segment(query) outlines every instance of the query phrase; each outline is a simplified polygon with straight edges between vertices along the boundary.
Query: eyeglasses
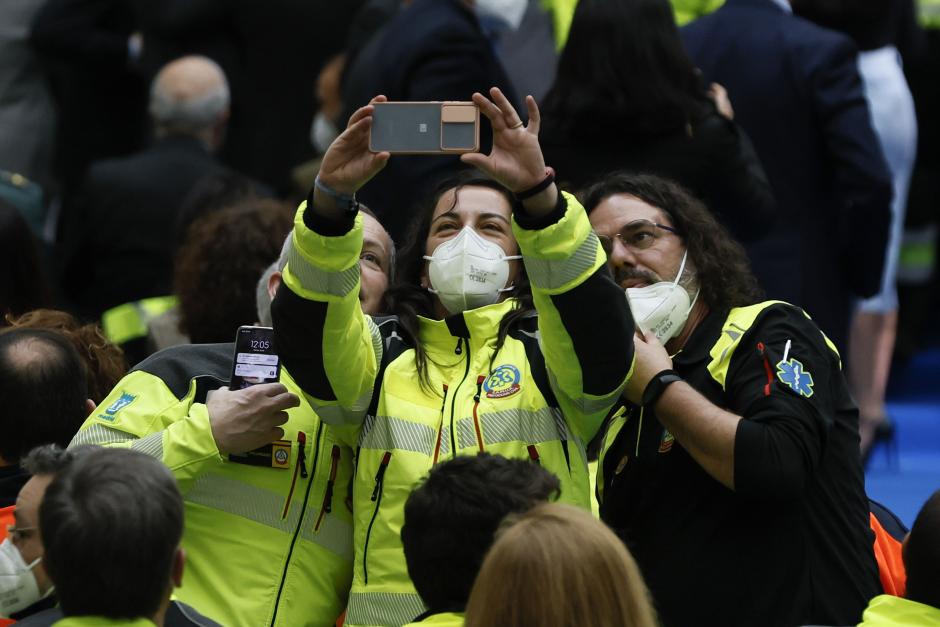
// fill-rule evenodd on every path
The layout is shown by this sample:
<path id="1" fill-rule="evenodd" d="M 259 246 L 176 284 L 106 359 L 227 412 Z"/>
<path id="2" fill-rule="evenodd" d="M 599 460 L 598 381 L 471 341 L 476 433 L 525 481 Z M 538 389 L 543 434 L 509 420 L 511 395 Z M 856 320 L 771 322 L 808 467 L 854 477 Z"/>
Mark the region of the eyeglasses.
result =
<path id="1" fill-rule="evenodd" d="M 646 220 L 637 220 L 627 224 L 613 237 L 598 234 L 597 236 L 605 252 L 609 256 L 613 252 L 615 236 L 625 247 L 634 252 L 646 250 L 654 246 L 658 240 L 664 236 L 664 232 L 678 234 L 678 230 L 672 227 Z"/>
<path id="2" fill-rule="evenodd" d="M 21 542 L 29 537 L 30 533 L 38 529 L 38 527 L 17 527 L 14 525 L 7 525 L 7 536 L 15 543 Z"/>

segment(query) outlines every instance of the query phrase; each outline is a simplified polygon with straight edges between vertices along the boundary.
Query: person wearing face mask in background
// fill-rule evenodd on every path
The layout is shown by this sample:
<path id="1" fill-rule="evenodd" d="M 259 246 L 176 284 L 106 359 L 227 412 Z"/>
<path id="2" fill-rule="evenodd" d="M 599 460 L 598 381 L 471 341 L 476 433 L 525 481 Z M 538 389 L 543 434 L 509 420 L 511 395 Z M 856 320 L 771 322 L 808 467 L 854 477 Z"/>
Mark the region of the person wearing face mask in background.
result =
<path id="1" fill-rule="evenodd" d="M 64 616 L 60 607 L 52 607 L 57 600 L 56 590 L 46 568 L 45 547 L 40 529 L 40 507 L 49 486 L 55 478 L 79 458 L 98 449 L 90 446 L 67 449 L 51 444 L 34 448 L 22 459 L 22 465 L 31 476 L 18 495 L 15 523 L 8 528 L 9 535 L 0 546 L 0 627 L 15 623 L 19 627 L 50 627 Z M 175 599 L 168 605 L 162 627 L 218 627 L 218 624 L 204 617 L 191 607 Z M 19 619 L 14 621 L 3 618 L 11 615 Z M 86 573 L 88 565 L 78 565 Z"/>
<path id="2" fill-rule="evenodd" d="M 39 519 L 39 507 L 46 489 L 59 470 L 72 459 L 72 454 L 54 446 L 45 446 L 33 450 L 21 459 L 21 466 L 30 476 L 17 495 L 14 523 L 4 531 L 8 534 L 0 546 L 0 625 L 7 625 L 3 618 L 15 616 L 20 618 L 51 605 L 49 602 L 36 606 L 41 601 L 49 597 L 55 591 L 42 563 L 43 545 L 38 531 Z"/>
<path id="3" fill-rule="evenodd" d="M 614 414 L 603 440 L 598 481 L 601 518 L 625 539 L 643 572 L 664 627 L 683 625 L 736 625 L 855 624 L 879 585 L 858 448 L 858 412 L 849 394 L 837 350 L 802 309 L 779 301 L 762 301 L 743 250 L 701 203 L 674 183 L 649 175 L 613 174 L 588 189 L 583 197 L 592 225 L 605 246 L 615 280 L 626 290 L 638 326 L 635 370 L 624 393 L 629 403 Z"/>
<path id="4" fill-rule="evenodd" d="M 502 92 L 494 87 L 488 99 L 477 93 L 472 96 L 493 127 L 493 152 L 464 154 L 461 160 L 482 170 L 487 176 L 469 175 L 443 183 L 417 218 L 400 256 L 397 285 L 388 293 L 390 317 L 363 316 L 355 297 L 360 276 L 354 260 L 363 233 L 354 195 L 389 160 L 389 154 L 368 152 L 373 107 L 361 107 L 325 156 L 311 204 L 300 205 L 283 284 L 272 305 L 275 334 L 284 362 L 324 422 L 353 427 L 358 456 L 352 491 L 355 556 L 347 625 L 403 625 L 427 610 L 409 579 L 400 536 L 404 503 L 415 484 L 439 461 L 483 451 L 536 462 L 560 478 L 560 501 L 589 508 L 590 493 L 584 444 L 594 436 L 607 412 L 618 399 L 632 364 L 632 320 L 622 290 L 609 278 L 600 244 L 576 199 L 557 191 L 538 145 L 539 114 L 533 98 L 527 98 L 529 122 L 527 128 Z"/>

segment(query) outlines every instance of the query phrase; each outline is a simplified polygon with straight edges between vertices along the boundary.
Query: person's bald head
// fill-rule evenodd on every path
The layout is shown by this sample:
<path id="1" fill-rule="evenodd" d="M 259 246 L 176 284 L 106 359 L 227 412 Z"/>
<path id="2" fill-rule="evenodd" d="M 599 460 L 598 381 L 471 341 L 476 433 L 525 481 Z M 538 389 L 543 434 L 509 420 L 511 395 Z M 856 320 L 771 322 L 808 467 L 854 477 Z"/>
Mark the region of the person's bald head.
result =
<path id="1" fill-rule="evenodd" d="M 179 134 L 197 137 L 214 149 L 221 143 L 223 129 L 228 117 L 230 96 L 227 80 L 220 66 L 209 58 L 201 56 L 185 56 L 167 64 L 158 72 L 151 86 L 149 109 L 157 135 Z"/>

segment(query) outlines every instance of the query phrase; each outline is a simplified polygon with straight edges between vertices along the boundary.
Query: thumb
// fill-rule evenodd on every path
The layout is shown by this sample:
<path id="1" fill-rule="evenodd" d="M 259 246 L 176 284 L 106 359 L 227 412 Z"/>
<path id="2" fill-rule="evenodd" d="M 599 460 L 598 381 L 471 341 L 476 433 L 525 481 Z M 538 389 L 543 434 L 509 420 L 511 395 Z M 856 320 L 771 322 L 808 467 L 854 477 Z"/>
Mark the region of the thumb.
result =
<path id="1" fill-rule="evenodd" d="M 464 163 L 471 166 L 476 167 L 487 172 L 487 165 L 488 157 L 478 152 L 472 152 L 470 153 L 465 153 L 460 156 L 460 160 Z"/>

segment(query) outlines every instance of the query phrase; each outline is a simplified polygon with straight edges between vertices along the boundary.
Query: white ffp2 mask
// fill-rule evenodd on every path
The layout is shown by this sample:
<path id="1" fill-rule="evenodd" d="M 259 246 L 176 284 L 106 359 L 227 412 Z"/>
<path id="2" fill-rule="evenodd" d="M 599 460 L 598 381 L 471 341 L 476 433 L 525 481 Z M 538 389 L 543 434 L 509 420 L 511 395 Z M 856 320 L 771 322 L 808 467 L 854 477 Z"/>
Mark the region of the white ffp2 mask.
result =
<path id="1" fill-rule="evenodd" d="M 42 558 L 38 558 L 30 564 L 26 564 L 19 551 L 8 537 L 0 545 L 0 616 L 8 617 L 12 614 L 27 608 L 51 593 L 51 588 L 45 595 L 41 594 L 33 570 Z"/>
<path id="2" fill-rule="evenodd" d="M 519 255 L 507 256 L 499 245 L 482 237 L 472 228 L 467 226 L 455 237 L 440 244 L 430 256 L 423 257 L 430 262 L 428 272 L 431 286 L 428 290 L 437 295 L 449 313 L 453 314 L 495 303 L 501 293 L 514 288 L 505 286 L 509 276 L 509 260 L 522 259 Z"/>
<path id="3" fill-rule="evenodd" d="M 687 251 L 683 257 L 678 273 L 674 281 L 661 281 L 649 286 L 626 289 L 627 298 L 635 322 L 639 328 L 645 332 L 653 332 L 660 342 L 664 344 L 675 336 L 681 331 L 698 296 L 697 292 L 695 299 L 691 299 L 687 290 L 679 284 L 686 263 Z"/>

